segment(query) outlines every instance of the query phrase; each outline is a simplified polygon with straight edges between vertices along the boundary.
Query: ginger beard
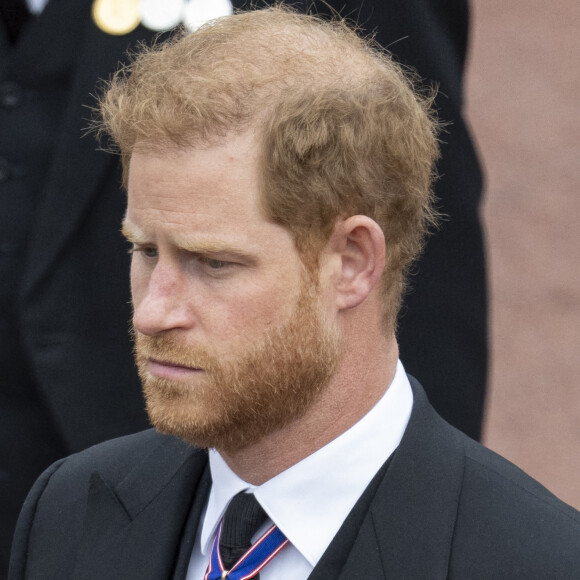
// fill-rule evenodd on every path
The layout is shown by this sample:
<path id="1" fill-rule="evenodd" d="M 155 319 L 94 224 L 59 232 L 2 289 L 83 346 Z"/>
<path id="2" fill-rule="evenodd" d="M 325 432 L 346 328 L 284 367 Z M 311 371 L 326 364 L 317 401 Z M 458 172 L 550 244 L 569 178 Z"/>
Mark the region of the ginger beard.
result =
<path id="1" fill-rule="evenodd" d="M 143 387 L 148 413 L 152 423 L 158 431 L 178 437 L 198 447 L 235 451 L 255 443 L 270 433 L 304 415 L 317 395 L 329 384 L 340 359 L 340 343 L 338 329 L 332 327 L 325 321 L 316 299 L 315 284 L 304 282 L 296 308 L 286 321 L 273 330 L 266 332 L 249 346 L 238 353 L 225 353 L 229 358 L 225 362 L 202 346 L 187 346 L 171 336 L 147 336 L 135 331 L 136 360 Z M 180 365 L 203 369 L 193 382 L 175 381 L 153 376 L 147 369 L 149 358 L 167 361 Z"/>

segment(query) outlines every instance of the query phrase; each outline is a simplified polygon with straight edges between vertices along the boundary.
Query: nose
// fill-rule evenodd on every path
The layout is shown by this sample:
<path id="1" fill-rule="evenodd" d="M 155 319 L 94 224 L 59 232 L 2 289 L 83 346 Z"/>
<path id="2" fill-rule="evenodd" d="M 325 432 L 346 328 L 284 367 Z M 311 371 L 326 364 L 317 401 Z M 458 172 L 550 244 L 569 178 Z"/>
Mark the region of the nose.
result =
<path id="1" fill-rule="evenodd" d="M 177 269 L 167 265 L 157 264 L 150 274 L 145 276 L 132 272 L 132 288 L 134 312 L 133 317 L 133 322 L 135 329 L 143 334 L 151 336 L 170 330 L 191 328 L 194 321 L 190 311 L 187 293 L 187 282 Z"/>

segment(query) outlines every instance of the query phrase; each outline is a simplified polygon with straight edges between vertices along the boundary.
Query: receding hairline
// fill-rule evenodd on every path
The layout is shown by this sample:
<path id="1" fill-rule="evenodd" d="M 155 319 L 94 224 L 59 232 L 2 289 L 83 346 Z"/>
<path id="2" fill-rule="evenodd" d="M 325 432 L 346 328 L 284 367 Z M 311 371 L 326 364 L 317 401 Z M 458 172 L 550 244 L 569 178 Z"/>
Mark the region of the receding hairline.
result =
<path id="1" fill-rule="evenodd" d="M 130 82 L 141 58 L 148 58 L 180 44 L 184 45 L 179 73 L 187 75 L 182 82 L 193 90 L 197 79 L 210 85 L 217 78 L 216 69 L 220 67 L 229 72 L 229 87 L 239 84 L 248 94 L 244 108 L 235 124 L 224 127 L 215 124 L 211 135 L 205 130 L 193 130 L 189 133 L 145 136 L 139 134 L 139 124 L 134 125 L 135 137 L 131 143 L 120 143 L 112 136 L 119 148 L 111 147 L 116 152 L 121 152 L 125 162 L 138 142 L 142 142 L 151 148 L 164 149 L 171 141 L 181 146 L 210 147 L 234 133 L 242 133 L 251 127 L 262 126 L 277 104 L 285 101 L 288 93 L 314 95 L 322 91 L 345 91 L 361 89 L 373 84 L 373 77 L 380 70 L 393 75 L 392 58 L 372 37 L 361 38 L 351 24 L 342 19 L 327 20 L 320 16 L 302 14 L 287 6 L 278 5 L 258 10 L 237 12 L 234 16 L 220 18 L 190 34 L 177 34 L 170 40 L 150 47 L 142 46 L 141 52 L 134 55 L 133 63 L 118 72 L 109 85 L 105 86 L 101 100 L 101 112 L 106 117 L 106 97 L 110 88 Z M 397 72 L 402 73 L 406 83 L 413 88 L 414 83 L 409 72 L 396 65 Z M 221 35 L 221 41 L 203 47 L 203 37 Z M 189 36 L 198 38 L 195 50 L 187 50 Z M 102 135 L 108 132 L 98 120 L 97 131 Z M 238 24 L 249 21 L 246 30 Z M 228 35 L 229 28 L 235 29 L 235 34 Z"/>

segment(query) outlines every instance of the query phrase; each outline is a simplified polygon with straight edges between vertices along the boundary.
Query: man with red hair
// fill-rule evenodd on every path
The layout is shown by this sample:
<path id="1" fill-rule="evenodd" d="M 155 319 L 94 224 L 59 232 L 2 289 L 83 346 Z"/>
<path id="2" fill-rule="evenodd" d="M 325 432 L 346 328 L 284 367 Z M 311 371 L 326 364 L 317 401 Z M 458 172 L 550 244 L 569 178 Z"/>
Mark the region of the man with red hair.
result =
<path id="1" fill-rule="evenodd" d="M 153 430 L 107 442 L 54 464 L 39 478 L 25 505 L 16 533 L 11 578 L 139 578 L 299 580 L 385 578 L 576 578 L 580 573 L 580 515 L 514 466 L 453 428 L 434 413 L 419 382 L 407 375 L 398 357 L 396 322 L 409 268 L 421 250 L 427 228 L 436 221 L 431 189 L 438 150 L 431 95 L 418 92 L 406 72 L 372 42 L 361 39 L 341 21 L 328 22 L 280 7 L 220 18 L 191 34 L 143 51 L 112 79 L 101 100 L 99 129 L 108 134 L 121 156 L 129 198 L 122 231 L 132 246 L 131 280 L 136 359 Z"/>

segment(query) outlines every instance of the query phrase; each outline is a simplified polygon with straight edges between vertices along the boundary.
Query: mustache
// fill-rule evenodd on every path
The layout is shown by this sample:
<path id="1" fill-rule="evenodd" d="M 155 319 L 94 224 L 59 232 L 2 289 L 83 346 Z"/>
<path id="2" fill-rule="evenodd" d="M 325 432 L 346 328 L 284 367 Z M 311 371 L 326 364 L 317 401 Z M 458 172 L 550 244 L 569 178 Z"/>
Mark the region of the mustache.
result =
<path id="1" fill-rule="evenodd" d="M 198 345 L 186 345 L 174 337 L 161 335 L 153 336 L 148 336 L 134 330 L 134 352 L 138 363 L 152 359 L 156 361 L 176 366 L 209 370 L 215 369 L 218 365 L 217 359 L 209 353 L 205 347 Z"/>

